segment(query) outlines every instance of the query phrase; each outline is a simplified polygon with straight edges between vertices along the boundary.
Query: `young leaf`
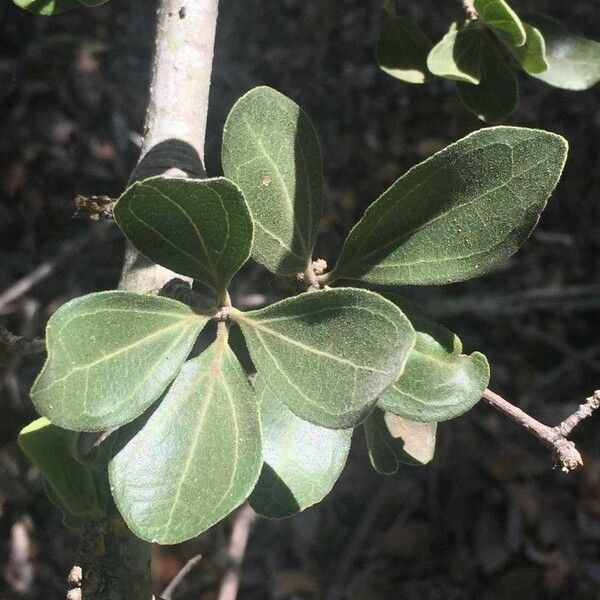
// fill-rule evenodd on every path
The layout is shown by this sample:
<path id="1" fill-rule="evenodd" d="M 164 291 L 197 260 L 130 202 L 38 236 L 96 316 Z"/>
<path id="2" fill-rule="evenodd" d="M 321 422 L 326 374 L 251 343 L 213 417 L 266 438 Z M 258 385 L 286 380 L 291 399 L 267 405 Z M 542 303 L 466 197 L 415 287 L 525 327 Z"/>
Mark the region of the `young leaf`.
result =
<path id="1" fill-rule="evenodd" d="M 140 538 L 164 544 L 174 544 L 195 537 L 225 517 L 248 497 L 258 479 L 262 464 L 260 421 L 255 397 L 245 374 L 233 353 L 222 339 L 218 339 L 207 351 L 186 363 L 164 399 L 138 432 L 125 442 L 108 466 L 112 493 L 118 508 L 131 530 Z"/>
<path id="2" fill-rule="evenodd" d="M 577 35 L 570 32 L 558 21 L 548 16 L 531 14 L 526 16 L 527 22 L 539 30 L 545 41 L 548 69 L 540 73 L 530 73 L 535 77 L 555 87 L 572 90 L 583 90 L 591 88 L 600 80 L 600 43 Z"/>
<path id="3" fill-rule="evenodd" d="M 527 36 L 526 43 L 522 46 L 518 48 L 507 44 L 508 51 L 510 51 L 524 71 L 529 74 L 538 74 L 548 70 L 548 63 L 546 59 L 546 51 L 544 38 L 538 29 L 526 23 L 523 23 Z"/>
<path id="4" fill-rule="evenodd" d="M 437 423 L 419 423 L 386 412 L 376 407 L 364 423 L 364 429 L 370 461 L 374 469 L 379 473 L 385 475 L 391 475 L 397 472 L 400 463 L 415 466 L 425 465 L 432 460 L 435 448 Z"/>
<path id="5" fill-rule="evenodd" d="M 208 319 L 193 312 L 189 307 L 168 298 L 116 291 L 87 295 L 73 300 L 60 307 L 48 322 L 46 333 L 48 357 L 31 390 L 32 399 L 37 411 L 59 426 L 79 431 L 105 430 L 129 422 L 139 415 L 158 398 L 177 373 L 190 351 L 200 331 Z"/>
<path id="6" fill-rule="evenodd" d="M 512 66 L 508 64 L 497 46 L 497 42 L 487 38 L 482 44 L 481 55 L 481 77 L 479 85 L 475 85 L 459 82 L 458 89 L 460 97 L 470 110 L 476 114 L 481 120 L 488 122 L 497 122 L 503 120 L 512 113 L 518 103 L 518 88 Z"/>
<path id="7" fill-rule="evenodd" d="M 431 73 L 437 76 L 449 79 L 468 82 L 474 84 L 478 83 L 480 79 L 481 45 L 486 31 L 476 23 L 469 23 L 465 24 L 454 22 L 449 30 L 439 43 L 434 46 L 427 58 L 427 65 Z"/>
<path id="8" fill-rule="evenodd" d="M 45 418 L 39 418 L 28 425 L 20 433 L 18 439 L 19 446 L 30 461 L 38 468 L 44 479 L 49 498 L 63 512 L 66 522 L 71 526 L 78 526 L 89 520 L 102 516 L 107 508 L 101 500 L 101 496 L 98 492 L 97 474 L 89 467 L 83 465 L 74 459 L 71 452 L 77 433 L 59 428 Z"/>
<path id="9" fill-rule="evenodd" d="M 304 294 L 284 300 L 260 310 L 243 313 L 233 308 L 231 318 L 239 323 L 253 362 L 264 381 L 291 410 L 300 418 L 325 427 L 340 429 L 352 427 L 364 419 L 385 387 L 397 379 L 415 342 L 415 333 L 409 321 L 393 303 L 368 290 L 348 288 L 335 288 Z"/>
<path id="10" fill-rule="evenodd" d="M 367 211 L 348 236 L 337 264 L 329 279 L 343 278 L 360 279 L 373 283 L 394 285 L 405 284 L 441 284 L 468 279 L 488 271 L 512 255 L 530 234 L 561 174 L 567 151 L 567 143 L 561 136 L 539 130 L 510 127 L 493 127 L 474 132 L 414 167 L 392 185 Z"/>
<path id="11" fill-rule="evenodd" d="M 524 45 L 526 41 L 526 32 L 523 24 L 518 16 L 512 9 L 505 0 L 474 0 L 474 7 L 479 16 L 480 20 L 489 27 L 503 40 L 515 47 L 519 47 Z"/>
<path id="12" fill-rule="evenodd" d="M 418 84 L 424 83 L 427 77 L 427 56 L 432 47 L 431 43 L 422 31 L 413 21 L 396 16 L 391 16 L 386 13 L 382 25 L 376 47 L 376 59 L 380 68 L 389 75 L 409 83 Z"/>
<path id="13" fill-rule="evenodd" d="M 488 384 L 490 375 L 488 362 L 483 354 L 476 352 L 470 355 L 462 355 L 462 344 L 459 338 L 449 330 L 425 317 L 414 305 L 405 299 L 394 294 L 384 295 L 396 304 L 407 315 L 416 331 L 417 336 L 415 346 L 410 354 L 403 373 L 398 380 L 384 391 L 378 401 L 378 406 L 388 412 L 420 422 L 438 422 L 453 418 L 465 412 L 478 402 Z"/>
<path id="14" fill-rule="evenodd" d="M 239 189 L 231 182 L 223 178 L 201 180 L 154 177 L 134 184 L 122 195 L 114 208 L 114 216 L 117 223 L 131 242 L 148 258 L 174 271 L 194 278 L 209 286 L 219 295 L 223 293 L 233 276 L 248 259 L 252 248 L 253 230 L 252 219 L 247 205 Z"/>
<path id="15" fill-rule="evenodd" d="M 253 257 L 274 273 L 288 275 L 304 271 L 311 259 L 322 209 L 322 160 L 318 139 L 311 121 L 298 105 L 280 93 L 268 87 L 256 87 L 240 98 L 232 108 L 224 127 L 222 157 L 224 174 L 241 188 L 250 207 L 256 228 Z"/>
<path id="16" fill-rule="evenodd" d="M 259 398 L 263 443 L 263 458 L 264 462 L 259 480 L 249 499 L 250 504 L 256 512 L 270 518 L 282 518 L 290 516 L 319 502 L 330 492 L 344 467 L 350 448 L 352 430 L 332 430 L 310 423 L 299 418 L 280 401 L 272 388 L 262 385 L 259 376 L 256 389 Z"/>

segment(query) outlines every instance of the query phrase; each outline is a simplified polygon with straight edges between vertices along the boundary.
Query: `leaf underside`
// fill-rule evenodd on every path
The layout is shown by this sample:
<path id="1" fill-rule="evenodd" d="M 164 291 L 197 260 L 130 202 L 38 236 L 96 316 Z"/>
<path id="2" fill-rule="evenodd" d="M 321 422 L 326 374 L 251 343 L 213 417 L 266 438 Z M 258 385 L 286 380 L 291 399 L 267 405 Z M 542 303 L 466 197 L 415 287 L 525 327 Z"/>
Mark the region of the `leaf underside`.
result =
<path id="1" fill-rule="evenodd" d="M 174 377 L 188 355 L 200 331 L 208 319 L 195 313 L 186 305 L 167 298 L 120 291 L 111 291 L 87 295 L 71 301 L 60 307 L 48 322 L 46 333 L 48 357 L 31 390 L 31 397 L 38 412 L 59 426 L 79 431 L 104 430 L 124 424 L 134 419 L 157 399 Z"/>
<path id="2" fill-rule="evenodd" d="M 303 419 L 322 426 L 338 429 L 353 427 L 367 416 L 381 391 L 400 374 L 415 340 L 414 330 L 407 319 L 395 305 L 370 291 L 350 288 L 335 288 L 301 295 L 284 300 L 260 310 L 244 313 L 234 310 L 230 315 L 240 326 L 253 362 L 264 381 L 295 414 Z"/>
<path id="3" fill-rule="evenodd" d="M 369 416 L 364 424 L 364 429 L 370 461 L 374 469 L 379 473 L 385 475 L 391 475 L 397 472 L 400 464 L 419 466 L 426 464 L 432 460 L 435 450 L 437 423 L 418 423 L 402 417 L 387 413 L 377 407 Z"/>
<path id="4" fill-rule="evenodd" d="M 260 423 L 257 402 L 246 376 L 232 351 L 218 340 L 207 351 L 186 363 L 162 402 L 132 436 L 123 431 L 122 448 L 116 453 L 109 466 L 111 489 L 118 508 L 131 530 L 143 539 L 164 544 L 173 544 L 195 537 L 222 519 L 247 499 L 258 479 L 262 464 Z"/>
<path id="5" fill-rule="evenodd" d="M 548 69 L 548 64 L 546 56 L 546 52 L 545 41 L 540 31 L 528 23 L 523 23 L 527 35 L 526 42 L 522 47 L 515 47 L 507 44 L 507 47 L 523 70 L 527 73 L 532 75 L 542 73 Z"/>
<path id="6" fill-rule="evenodd" d="M 350 447 L 352 430 L 334 430 L 315 425 L 299 418 L 281 402 L 271 388 L 261 384 L 259 377 L 256 387 L 259 398 L 263 439 L 263 458 L 264 462 L 259 480 L 249 499 L 250 505 L 261 515 L 272 518 L 286 518 L 321 501 L 331 490 L 345 465 Z"/>
<path id="7" fill-rule="evenodd" d="M 269 87 L 257 87 L 240 98 L 233 107 L 226 121 L 223 134 L 222 162 L 225 176 L 239 186 L 248 202 L 256 228 L 252 256 L 275 274 L 289 275 L 304 271 L 311 259 L 322 211 L 322 195 L 323 181 L 321 153 L 316 133 L 310 120 L 301 108 L 290 99 Z"/>
<path id="8" fill-rule="evenodd" d="M 350 233 L 344 246 L 331 278 L 361 279 L 370 283 L 394 285 L 407 284 L 441 284 L 468 279 L 491 270 L 514 253 L 530 234 L 561 174 L 567 151 L 567 143 L 562 137 L 545 131 L 511 127 L 493 127 L 474 132 L 411 169 L 391 186 L 367 211 Z"/>
<path id="9" fill-rule="evenodd" d="M 439 43 L 434 46 L 427 59 L 427 65 L 431 73 L 437 76 L 453 80 L 468 82 L 474 84 L 478 83 L 480 79 L 481 61 L 481 47 L 484 31 L 482 27 L 475 23 L 462 23 L 454 22 L 449 30 Z"/>
<path id="10" fill-rule="evenodd" d="M 524 45 L 526 40 L 526 32 L 523 24 L 518 16 L 504 0 L 474 0 L 474 7 L 482 22 L 489 27 L 503 39 L 515 47 L 519 47 Z"/>
<path id="11" fill-rule="evenodd" d="M 399 306 L 412 323 L 417 335 L 415 347 L 411 352 L 403 372 L 399 379 L 385 390 L 379 398 L 377 405 L 386 411 L 418 422 L 439 422 L 459 416 L 474 406 L 480 399 L 489 382 L 489 366 L 484 355 L 475 351 L 472 355 L 462 355 L 462 344 L 459 338 L 449 330 L 425 317 L 412 303 L 395 294 L 386 293 L 385 296 Z"/>
<path id="12" fill-rule="evenodd" d="M 547 70 L 540 73 L 532 73 L 533 76 L 555 87 L 570 90 L 585 90 L 590 88 L 600 81 L 600 43 L 574 34 L 565 28 L 559 21 L 545 15 L 529 14 L 524 17 L 528 23 L 539 30 L 544 39 L 546 50 Z"/>
<path id="13" fill-rule="evenodd" d="M 177 273 L 189 276 L 211 287 L 218 295 L 227 288 L 232 277 L 249 258 L 252 246 L 253 234 L 252 218 L 246 203 L 239 189 L 232 183 L 224 178 L 198 180 L 191 179 L 155 177 L 134 183 L 121 197 L 114 208 L 115 220 L 124 233 L 137 249 L 154 262 L 162 265 Z"/>

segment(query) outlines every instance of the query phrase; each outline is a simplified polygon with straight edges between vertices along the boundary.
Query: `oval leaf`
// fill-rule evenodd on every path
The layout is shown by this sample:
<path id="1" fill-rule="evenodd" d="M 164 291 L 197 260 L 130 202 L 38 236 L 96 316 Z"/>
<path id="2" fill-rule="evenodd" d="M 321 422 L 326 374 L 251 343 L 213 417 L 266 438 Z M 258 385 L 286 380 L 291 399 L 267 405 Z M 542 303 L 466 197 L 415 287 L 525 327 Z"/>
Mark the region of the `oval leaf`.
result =
<path id="1" fill-rule="evenodd" d="M 260 410 L 263 441 L 263 458 L 264 462 L 259 480 L 249 499 L 251 505 L 257 513 L 270 518 L 285 518 L 305 509 L 322 500 L 331 490 L 343 469 L 350 449 L 352 430 L 332 430 L 308 422 L 299 418 L 281 402 L 271 388 L 261 384 L 262 379 L 258 378 L 257 395 L 260 400 Z"/>
<path id="2" fill-rule="evenodd" d="M 519 47 L 524 45 L 526 41 L 526 33 L 525 28 L 519 17 L 512 9 L 505 0 L 474 0 L 474 7 L 479 16 L 480 20 L 489 27 L 503 40 L 515 47 Z"/>
<path id="3" fill-rule="evenodd" d="M 47 419 L 42 417 L 26 426 L 19 434 L 18 443 L 24 454 L 38 468 L 44 479 L 48 497 L 64 514 L 65 521 L 72 525 L 79 525 L 88 520 L 96 519 L 105 514 L 106 504 L 101 501 L 102 495 L 98 490 L 97 474 L 89 467 L 83 465 L 72 457 L 72 449 L 78 433 L 62 429 L 54 425 Z"/>
<path id="4" fill-rule="evenodd" d="M 364 424 L 364 429 L 370 461 L 374 469 L 380 474 L 391 475 L 397 472 L 401 463 L 413 466 L 420 466 L 426 464 L 432 460 L 435 450 L 437 423 L 418 423 L 402 417 L 387 413 L 377 407 L 369 416 Z"/>
<path id="5" fill-rule="evenodd" d="M 439 43 L 434 46 L 427 59 L 427 65 L 431 73 L 437 76 L 453 80 L 463 81 L 475 84 L 480 81 L 481 55 L 481 45 L 486 31 L 476 23 L 468 23 L 464 24 L 455 22 L 451 26 L 448 32 Z"/>
<path id="6" fill-rule="evenodd" d="M 233 353 L 221 339 L 198 357 L 186 363 L 164 399 L 137 433 L 123 444 L 109 465 L 109 479 L 116 504 L 131 530 L 140 538 L 164 544 L 178 543 L 195 537 L 225 517 L 248 497 L 257 480 L 262 466 L 260 421 L 255 397 L 246 376 Z"/>
<path id="7" fill-rule="evenodd" d="M 584 90 L 590 88 L 600 81 L 600 43 L 574 34 L 565 28 L 559 21 L 544 15 L 527 15 L 526 19 L 534 27 L 539 30 L 545 41 L 548 69 L 541 73 L 532 73 L 533 76 L 557 88 L 573 90 Z"/>
<path id="8" fill-rule="evenodd" d="M 114 207 L 114 216 L 117 223 L 127 237 L 139 251 L 153 261 L 181 274 L 189 276 L 209 286 L 220 296 L 228 286 L 232 277 L 249 258 L 252 246 L 253 226 L 249 210 L 240 190 L 228 180 L 221 178 L 200 180 L 156 177 L 135 183 L 125 191 Z"/>
<path id="9" fill-rule="evenodd" d="M 311 260 L 322 210 L 322 192 L 323 182 L 321 153 L 316 133 L 310 120 L 300 107 L 287 97 L 268 87 L 257 87 L 241 97 L 232 108 L 224 127 L 222 157 L 224 174 L 241 188 L 250 207 L 256 228 L 252 257 L 276 274 L 293 274 L 304 271 Z"/>
<path id="10" fill-rule="evenodd" d="M 410 20 L 396 16 L 392 16 L 386 13 L 383 21 L 376 48 L 376 59 L 380 67 L 385 73 L 408 83 L 419 84 L 424 83 L 427 77 L 427 56 L 433 45 L 418 26 Z"/>
<path id="11" fill-rule="evenodd" d="M 512 113 L 518 103 L 518 87 L 512 67 L 507 62 L 497 46 L 498 42 L 487 38 L 482 45 L 481 54 L 481 78 L 478 85 L 459 82 L 458 87 L 460 98 L 472 112 L 476 114 L 478 118 L 486 122 L 497 122 L 503 120 Z"/>
<path id="12" fill-rule="evenodd" d="M 548 70 L 548 63 L 546 59 L 546 51 L 544 38 L 538 29 L 524 22 L 525 29 L 527 36 L 526 43 L 522 46 L 518 48 L 510 45 L 506 45 L 524 71 L 529 74 L 538 74 Z"/>
<path id="13" fill-rule="evenodd" d="M 449 330 L 425 317 L 414 305 L 405 299 L 393 294 L 386 294 L 387 298 L 394 302 L 407 315 L 416 331 L 417 336 L 415 346 L 410 354 L 404 370 L 400 378 L 383 392 L 377 405 L 386 411 L 420 422 L 438 422 L 453 418 L 467 411 L 479 401 L 488 384 L 490 375 L 488 362 L 483 354 L 476 352 L 467 356 L 462 353 L 462 344 L 459 338 Z"/>
<path id="14" fill-rule="evenodd" d="M 31 390 L 32 399 L 37 411 L 59 426 L 78 431 L 106 430 L 129 422 L 142 413 L 164 391 L 184 362 L 207 318 L 194 313 L 189 307 L 171 299 L 127 292 L 113 291 L 87 295 L 65 303 L 49 320 L 46 331 L 48 357 Z"/>
<path id="15" fill-rule="evenodd" d="M 352 427 L 366 417 L 382 390 L 399 376 L 415 340 L 415 333 L 409 321 L 395 305 L 373 292 L 350 288 L 336 288 L 305 294 L 284 300 L 260 310 L 244 313 L 233 309 L 230 317 L 239 323 L 253 362 L 259 374 L 283 402 L 299 417 L 322 426 L 339 429 Z"/>
<path id="16" fill-rule="evenodd" d="M 328 279 L 353 278 L 381 284 L 440 284 L 467 279 L 488 271 L 512 255 L 530 234 L 561 174 L 567 151 L 567 143 L 562 137 L 545 131 L 511 127 L 494 127 L 477 131 L 456 142 L 410 170 L 369 207 L 362 218 L 349 234 L 335 269 Z"/>

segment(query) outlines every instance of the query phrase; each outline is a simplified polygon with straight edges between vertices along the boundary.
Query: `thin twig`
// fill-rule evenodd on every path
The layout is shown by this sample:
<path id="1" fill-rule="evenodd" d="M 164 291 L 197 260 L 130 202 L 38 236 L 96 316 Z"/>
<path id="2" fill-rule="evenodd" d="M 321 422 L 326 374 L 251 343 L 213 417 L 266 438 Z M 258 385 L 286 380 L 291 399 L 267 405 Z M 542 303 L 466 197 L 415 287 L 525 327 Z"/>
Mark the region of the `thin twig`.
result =
<path id="1" fill-rule="evenodd" d="M 561 435 L 567 437 L 575 427 L 584 419 L 591 416 L 594 410 L 598 409 L 600 406 L 600 390 L 596 390 L 593 395 L 587 398 L 585 403 L 580 405 L 577 411 L 562 421 L 562 423 L 555 428 Z"/>
<path id="2" fill-rule="evenodd" d="M 250 533 L 257 518 L 255 511 L 251 508 L 249 504 L 245 504 L 235 515 L 229 544 L 227 557 L 228 561 L 227 569 L 221 583 L 218 600 L 236 600 L 240 583 L 241 567 L 244 557 Z"/>
<path id="3" fill-rule="evenodd" d="M 581 420 L 591 415 L 592 411 L 600 406 L 600 391 L 596 391 L 585 404 L 581 405 L 577 411 L 556 427 L 550 427 L 541 423 L 491 390 L 486 389 L 482 397 L 490 404 L 500 411 L 507 415 L 541 440 L 554 451 L 558 461 L 562 466 L 562 470 L 567 472 L 575 469 L 582 465 L 583 461 L 580 454 L 573 443 L 566 437 Z"/>
<path id="4" fill-rule="evenodd" d="M 107 222 L 103 222 L 93 227 L 82 236 L 72 241 L 65 243 L 58 254 L 54 257 L 43 262 L 37 267 L 25 276 L 21 278 L 0 294 L 0 312 L 9 304 L 20 298 L 35 286 L 50 276 L 67 260 L 83 251 L 86 247 L 94 242 L 104 238 L 108 230 L 112 226 Z"/>
<path id="5" fill-rule="evenodd" d="M 174 577 L 165 589 L 161 595 L 161 600 L 171 600 L 171 598 L 176 589 L 188 574 L 202 559 L 202 555 L 197 555 L 188 560 L 188 561 Z"/>

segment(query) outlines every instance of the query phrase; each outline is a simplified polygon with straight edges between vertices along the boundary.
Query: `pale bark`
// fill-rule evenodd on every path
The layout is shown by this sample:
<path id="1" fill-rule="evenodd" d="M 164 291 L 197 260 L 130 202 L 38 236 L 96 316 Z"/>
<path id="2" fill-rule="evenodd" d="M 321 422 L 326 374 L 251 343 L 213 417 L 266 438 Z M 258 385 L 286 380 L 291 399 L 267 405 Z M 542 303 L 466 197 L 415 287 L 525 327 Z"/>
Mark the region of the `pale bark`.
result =
<path id="1" fill-rule="evenodd" d="M 145 126 L 145 134 L 140 159 L 130 178 L 130 183 L 156 175 L 204 177 L 203 157 L 213 53 L 219 0 L 159 0 L 155 53 Z M 86 600 L 149 600 L 152 596 L 150 576 L 150 544 L 136 538 L 118 521 L 93 524 L 84 532 L 80 555 L 80 568 L 74 568 L 71 577 L 71 589 L 67 598 L 82 598 Z M 141 292 L 157 292 L 167 282 L 178 275 L 163 267 L 153 264 L 128 243 L 119 288 Z"/>

